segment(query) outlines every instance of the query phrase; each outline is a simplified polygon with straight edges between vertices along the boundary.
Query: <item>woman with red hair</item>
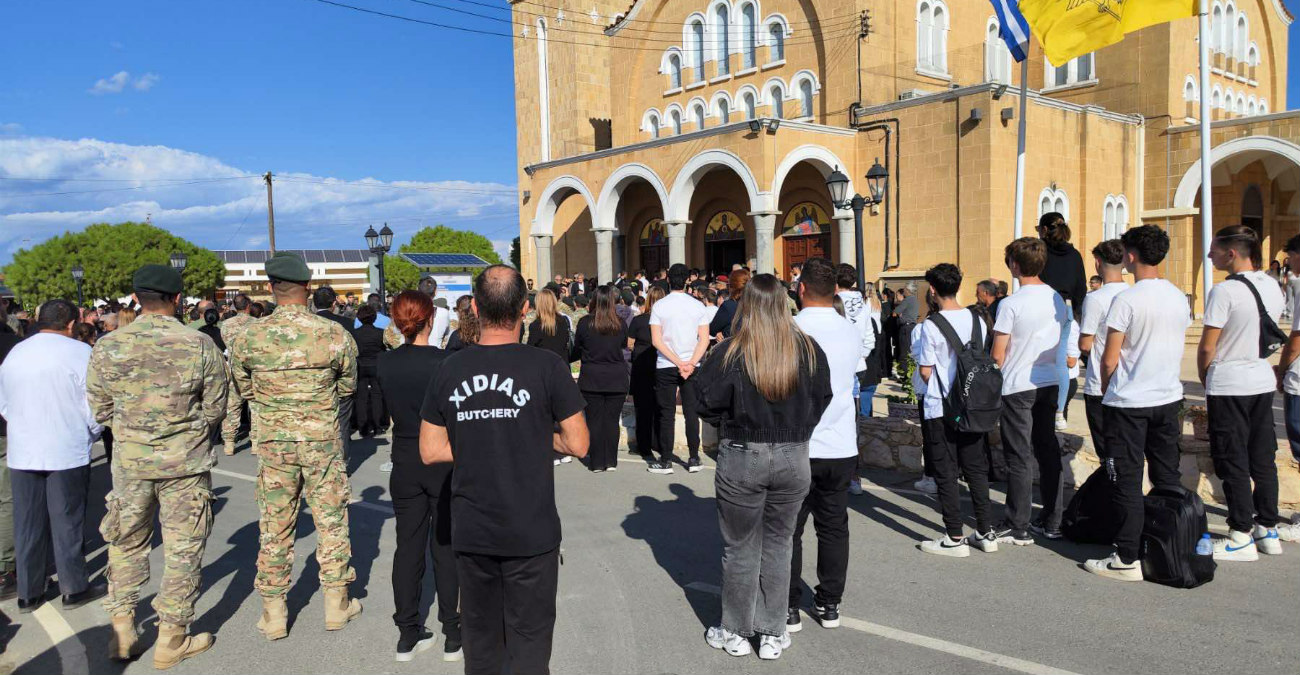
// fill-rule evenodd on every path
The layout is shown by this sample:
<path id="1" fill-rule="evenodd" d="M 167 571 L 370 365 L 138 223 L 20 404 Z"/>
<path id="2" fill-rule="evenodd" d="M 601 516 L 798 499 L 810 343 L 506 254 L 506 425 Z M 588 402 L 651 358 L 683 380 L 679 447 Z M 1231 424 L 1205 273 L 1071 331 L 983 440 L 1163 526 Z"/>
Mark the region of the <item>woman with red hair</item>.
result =
<path id="1" fill-rule="evenodd" d="M 378 357 L 378 377 L 392 421 L 392 470 L 389 489 L 396 518 L 396 549 L 393 559 L 392 580 L 395 606 L 394 619 L 400 633 L 396 653 L 397 662 L 411 661 L 415 652 L 431 647 L 436 637 L 420 623 L 420 599 L 427 549 L 432 554 L 438 609 L 437 614 L 445 639 L 443 660 L 456 661 L 461 659 L 461 637 L 455 557 L 450 545 L 450 484 L 453 468 L 451 463 L 424 465 L 419 456 L 420 411 L 426 390 L 448 353 L 428 343 L 435 309 L 429 295 L 415 291 L 404 291 L 392 302 L 391 319 L 405 339 L 403 345 Z"/>

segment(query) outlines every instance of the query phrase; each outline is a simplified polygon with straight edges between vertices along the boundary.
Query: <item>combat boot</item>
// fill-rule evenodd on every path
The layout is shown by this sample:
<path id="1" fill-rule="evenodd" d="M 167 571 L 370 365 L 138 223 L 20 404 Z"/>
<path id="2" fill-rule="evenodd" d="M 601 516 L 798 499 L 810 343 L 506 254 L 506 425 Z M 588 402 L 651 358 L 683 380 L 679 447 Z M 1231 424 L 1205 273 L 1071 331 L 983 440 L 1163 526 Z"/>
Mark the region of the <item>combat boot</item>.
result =
<path id="1" fill-rule="evenodd" d="M 288 632 L 287 625 L 288 610 L 285 598 L 281 597 L 263 597 L 263 611 L 256 625 L 258 630 L 269 640 L 277 640 L 287 637 Z"/>
<path id="2" fill-rule="evenodd" d="M 166 622 L 159 622 L 158 635 L 154 650 L 154 667 L 159 670 L 171 668 L 186 659 L 197 655 L 210 649 L 214 641 L 212 633 L 188 634 L 187 628 Z"/>
<path id="3" fill-rule="evenodd" d="M 235 443 L 224 443 L 223 449 L 224 455 L 229 456 L 233 456 L 235 453 Z"/>
<path id="4" fill-rule="evenodd" d="M 134 614 L 126 614 L 114 615 L 111 620 L 113 633 L 110 639 L 109 648 L 109 659 L 117 661 L 131 661 L 140 655 L 138 636 L 134 621 Z"/>
<path id="5" fill-rule="evenodd" d="M 342 629 L 354 618 L 362 613 L 362 606 L 359 600 L 349 598 L 348 589 L 345 585 L 340 587 L 327 587 L 323 589 L 325 605 L 325 618 L 326 630 L 333 631 Z"/>

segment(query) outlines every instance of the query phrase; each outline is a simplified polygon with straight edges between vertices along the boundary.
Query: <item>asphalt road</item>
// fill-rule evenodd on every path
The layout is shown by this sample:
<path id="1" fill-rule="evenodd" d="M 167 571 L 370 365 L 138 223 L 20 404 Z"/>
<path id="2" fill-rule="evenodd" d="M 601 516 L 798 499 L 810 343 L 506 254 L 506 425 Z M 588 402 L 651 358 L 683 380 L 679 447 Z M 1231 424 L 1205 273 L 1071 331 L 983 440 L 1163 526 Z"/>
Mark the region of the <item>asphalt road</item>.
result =
<path id="1" fill-rule="evenodd" d="M 842 628 L 824 631 L 808 619 L 781 661 L 761 664 L 755 657 L 733 658 L 705 646 L 702 632 L 719 619 L 720 550 L 711 468 L 699 474 L 649 475 L 640 461 L 623 453 L 618 473 L 590 474 L 577 462 L 557 468 L 557 494 L 566 535 L 552 669 L 558 673 L 1080 673 L 1296 672 L 1295 629 L 1300 596 L 1300 546 L 1286 544 L 1286 555 L 1249 563 L 1223 564 L 1213 583 L 1193 591 L 1104 580 L 1081 571 L 1080 561 L 1105 554 L 1104 548 L 1055 543 L 954 559 L 922 554 L 916 544 L 941 532 L 934 502 L 910 489 L 914 475 L 869 473 L 867 494 L 851 498 L 852 555 Z M 212 651 L 178 666 L 173 672 L 460 673 L 463 665 L 442 663 L 438 647 L 403 665 L 393 661 L 391 568 L 393 520 L 381 463 L 387 459 L 387 440 L 354 441 L 350 463 L 355 503 L 350 514 L 357 596 L 365 603 L 365 615 L 340 633 L 325 633 L 313 551 L 315 536 L 308 513 L 300 519 L 294 585 L 289 597 L 291 632 L 289 638 L 270 644 L 253 628 L 261 606 L 253 587 L 258 536 L 254 505 L 256 458 L 246 452 L 221 461 L 213 480 L 218 499 L 194 628 L 217 633 Z M 126 666 L 107 661 L 108 617 L 97 603 L 66 613 L 53 603 L 34 614 L 18 614 L 12 600 L 0 608 L 13 623 L 2 629 L 9 642 L 0 660 L 0 672 L 73 675 L 153 672 L 150 655 Z M 136 616 L 152 646 L 155 620 L 148 605 L 161 570 L 161 549 L 152 553 L 154 576 Z M 109 473 L 101 458 L 96 462 L 89 530 L 98 525 Z M 100 575 L 107 552 L 96 534 L 90 545 L 92 568 Z M 813 581 L 815 547 L 810 527 L 806 542 L 805 581 Z M 1214 509 L 1212 528 L 1222 529 L 1222 510 Z"/>

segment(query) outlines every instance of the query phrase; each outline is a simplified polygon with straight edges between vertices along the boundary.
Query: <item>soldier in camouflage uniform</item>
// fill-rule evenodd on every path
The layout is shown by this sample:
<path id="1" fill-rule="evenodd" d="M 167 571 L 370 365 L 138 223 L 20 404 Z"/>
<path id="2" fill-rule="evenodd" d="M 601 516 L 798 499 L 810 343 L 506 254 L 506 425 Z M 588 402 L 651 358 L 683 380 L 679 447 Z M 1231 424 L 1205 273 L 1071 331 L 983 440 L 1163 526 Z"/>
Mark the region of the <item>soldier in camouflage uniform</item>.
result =
<path id="1" fill-rule="evenodd" d="M 343 458 L 338 419 L 339 400 L 356 392 L 357 344 L 340 324 L 312 314 L 307 306 L 310 271 L 300 257 L 280 252 L 265 264 L 278 305 L 276 312 L 249 325 L 229 346 L 232 377 L 237 394 L 251 402 L 260 466 L 256 492 L 260 516 L 261 546 L 257 561 L 256 587 L 263 599 L 263 612 L 256 626 L 271 641 L 287 636 L 287 607 L 284 600 L 290 586 L 296 525 L 302 496 L 308 501 L 318 536 L 316 555 L 324 597 L 326 630 L 339 630 L 362 611 L 358 600 L 348 598 L 348 584 L 354 580 L 348 526 L 350 486 Z"/>
<path id="2" fill-rule="evenodd" d="M 225 415 L 227 392 L 226 366 L 221 353 L 208 335 L 186 328 L 174 317 L 181 290 L 180 274 L 166 265 L 146 265 L 134 274 L 133 281 L 141 313 L 133 323 L 100 338 L 91 357 L 86 382 L 89 403 L 97 421 L 114 429 L 116 442 L 112 460 L 113 487 L 100 529 L 108 545 L 108 593 L 103 605 L 112 618 L 111 659 L 129 660 L 138 655 L 134 613 L 141 588 L 150 576 L 148 559 L 156 511 L 163 533 L 164 569 L 160 587 L 152 605 L 160 619 L 154 666 L 162 670 L 209 649 L 213 641 L 211 633 L 187 635 L 199 593 L 202 558 L 212 523 L 210 471 L 216 462 L 210 435 Z"/>
<path id="3" fill-rule="evenodd" d="M 228 400 L 226 417 L 222 427 L 222 437 L 224 441 L 224 455 L 234 455 L 244 409 L 248 402 L 238 395 L 229 395 Z M 233 304 L 237 312 L 235 316 L 225 319 L 219 324 L 222 340 L 227 346 L 254 319 L 249 313 L 252 303 L 251 299 L 241 293 L 234 300 Z"/>

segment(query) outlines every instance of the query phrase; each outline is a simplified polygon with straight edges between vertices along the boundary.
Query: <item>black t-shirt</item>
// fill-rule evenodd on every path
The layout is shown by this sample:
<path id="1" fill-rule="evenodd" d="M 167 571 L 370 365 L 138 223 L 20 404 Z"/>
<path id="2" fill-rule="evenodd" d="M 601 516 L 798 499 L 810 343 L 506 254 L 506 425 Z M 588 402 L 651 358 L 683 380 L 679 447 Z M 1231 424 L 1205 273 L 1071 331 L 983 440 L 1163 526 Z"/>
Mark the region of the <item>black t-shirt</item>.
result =
<path id="1" fill-rule="evenodd" d="M 392 459 L 395 465 L 422 465 L 419 453 L 419 432 L 422 419 L 421 410 L 428 386 L 449 353 L 434 346 L 420 346 L 405 344 L 393 351 L 380 354 L 377 360 L 377 373 L 386 408 L 392 417 Z"/>
<path id="2" fill-rule="evenodd" d="M 642 312 L 631 319 L 627 335 L 634 340 L 632 356 L 634 363 L 641 354 L 649 350 L 653 350 L 652 335 L 649 323 L 650 316 L 648 312 Z"/>
<path id="3" fill-rule="evenodd" d="M 580 319 L 575 333 L 574 354 L 581 362 L 578 386 L 581 391 L 608 393 L 626 393 L 628 389 L 628 368 L 624 356 L 628 334 L 622 322 L 618 322 L 618 331 L 610 336 L 596 331 L 594 316 L 588 315 Z"/>
<path id="4" fill-rule="evenodd" d="M 541 319 L 535 319 L 529 326 L 527 345 L 538 347 L 552 352 L 568 363 L 569 355 L 570 320 L 563 316 L 556 316 L 554 334 L 548 334 L 542 329 Z"/>
<path id="5" fill-rule="evenodd" d="M 586 404 L 565 363 L 549 352 L 524 345 L 508 344 L 488 346 L 472 345 L 447 357 L 428 389 L 421 415 L 426 422 L 447 428 L 454 456 L 451 505 L 453 549 L 460 552 L 505 556 L 533 556 L 556 549 L 561 541 L 561 527 L 554 496 L 553 449 L 552 435 L 557 423 L 581 411 Z"/>

